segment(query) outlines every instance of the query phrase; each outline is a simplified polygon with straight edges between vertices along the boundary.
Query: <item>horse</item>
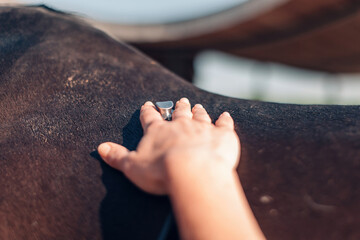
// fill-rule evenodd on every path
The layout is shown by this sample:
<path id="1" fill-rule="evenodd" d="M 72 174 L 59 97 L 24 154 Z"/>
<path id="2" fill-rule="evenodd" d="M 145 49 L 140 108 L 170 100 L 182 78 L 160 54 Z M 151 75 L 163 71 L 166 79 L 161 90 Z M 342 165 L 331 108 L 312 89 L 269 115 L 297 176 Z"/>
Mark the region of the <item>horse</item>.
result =
<path id="1" fill-rule="evenodd" d="M 139 190 L 121 173 L 107 166 L 98 155 L 95 148 L 103 141 L 114 141 L 134 151 L 143 134 L 139 120 L 139 108 L 146 101 L 175 101 L 186 95 L 193 104 L 201 103 L 207 110 L 213 120 L 223 111 L 229 111 L 234 118 L 236 131 L 241 140 L 242 150 L 238 171 L 245 193 L 259 225 L 268 239 L 360 239 L 360 193 L 359 189 L 360 151 L 360 106 L 282 104 L 231 98 L 204 91 L 177 76 L 133 47 L 119 41 L 70 14 L 54 10 L 45 6 L 2 6 L 0 10 L 0 239 L 157 239 L 172 208 L 167 197 L 150 195 Z M 166 239 L 179 239 L 176 224 L 172 224 Z"/>

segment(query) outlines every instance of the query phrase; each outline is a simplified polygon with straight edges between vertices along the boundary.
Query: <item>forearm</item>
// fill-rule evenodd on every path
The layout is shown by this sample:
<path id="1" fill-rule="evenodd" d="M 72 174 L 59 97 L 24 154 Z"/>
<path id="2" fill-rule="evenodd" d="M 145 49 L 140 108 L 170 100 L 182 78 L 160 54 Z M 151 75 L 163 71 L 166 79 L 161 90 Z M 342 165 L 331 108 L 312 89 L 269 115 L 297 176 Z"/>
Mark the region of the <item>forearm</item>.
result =
<path id="1" fill-rule="evenodd" d="M 208 169 L 201 173 L 201 178 L 194 172 L 187 172 L 180 169 L 173 173 L 170 179 L 170 196 L 181 235 L 183 239 L 265 239 L 255 219 L 249 206 L 237 176 L 236 172 L 230 173 L 217 169 L 212 170 Z"/>

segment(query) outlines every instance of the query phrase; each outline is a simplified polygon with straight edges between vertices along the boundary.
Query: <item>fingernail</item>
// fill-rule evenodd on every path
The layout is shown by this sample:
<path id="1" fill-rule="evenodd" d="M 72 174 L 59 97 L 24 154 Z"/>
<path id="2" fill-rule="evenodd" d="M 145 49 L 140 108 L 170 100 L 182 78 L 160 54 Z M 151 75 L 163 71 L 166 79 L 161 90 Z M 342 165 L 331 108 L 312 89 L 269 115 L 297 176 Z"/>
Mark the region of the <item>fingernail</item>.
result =
<path id="1" fill-rule="evenodd" d="M 99 145 L 98 150 L 98 151 L 102 157 L 107 157 L 107 156 L 111 149 L 111 146 L 110 145 L 106 143 L 103 143 Z"/>
<path id="2" fill-rule="evenodd" d="M 204 107 L 200 104 L 197 104 L 193 107 L 196 108 L 202 108 Z"/>
<path id="3" fill-rule="evenodd" d="M 186 98 L 181 98 L 180 101 L 181 102 L 189 104 L 190 103 L 188 99 Z"/>
<path id="4" fill-rule="evenodd" d="M 150 101 L 147 101 L 147 103 L 146 101 L 144 105 L 148 105 L 153 106 L 155 105 Z"/>
<path id="5" fill-rule="evenodd" d="M 230 117 L 230 113 L 228 112 L 224 112 L 223 115 L 225 115 L 229 117 Z"/>

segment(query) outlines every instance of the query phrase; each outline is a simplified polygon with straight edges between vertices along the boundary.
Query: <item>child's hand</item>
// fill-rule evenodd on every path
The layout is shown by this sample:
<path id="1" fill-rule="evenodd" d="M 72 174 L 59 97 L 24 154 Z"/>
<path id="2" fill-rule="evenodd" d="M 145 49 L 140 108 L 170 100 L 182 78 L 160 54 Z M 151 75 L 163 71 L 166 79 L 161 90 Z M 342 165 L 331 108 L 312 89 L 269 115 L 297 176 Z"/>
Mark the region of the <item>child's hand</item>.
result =
<path id="1" fill-rule="evenodd" d="M 172 117 L 172 121 L 167 121 L 163 120 L 160 114 L 151 102 L 147 102 L 141 107 L 140 117 L 141 123 L 144 130 L 144 135 L 140 142 L 136 151 L 131 151 L 120 145 L 113 143 L 104 143 L 99 146 L 98 150 L 102 158 L 111 166 L 123 172 L 132 182 L 145 191 L 154 194 L 169 194 L 169 183 L 171 178 L 184 177 L 191 175 L 197 175 L 200 179 L 203 174 L 208 175 L 218 174 L 216 172 L 225 172 L 230 174 L 237 166 L 240 154 L 240 142 L 234 130 L 234 124 L 233 120 L 229 114 L 225 112 L 218 119 L 214 125 L 206 111 L 200 104 L 195 105 L 191 112 L 191 106 L 188 99 L 184 98 L 177 102 Z"/>

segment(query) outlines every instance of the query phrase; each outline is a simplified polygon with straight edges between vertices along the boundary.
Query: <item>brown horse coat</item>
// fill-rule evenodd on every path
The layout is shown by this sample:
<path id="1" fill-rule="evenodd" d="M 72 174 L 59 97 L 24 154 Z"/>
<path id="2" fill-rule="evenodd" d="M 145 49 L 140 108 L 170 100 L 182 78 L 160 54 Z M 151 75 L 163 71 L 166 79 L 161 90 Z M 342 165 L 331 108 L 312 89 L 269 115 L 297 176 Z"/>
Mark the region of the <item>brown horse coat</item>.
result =
<path id="1" fill-rule="evenodd" d="M 360 239 L 360 190 L 360 106 L 309 106 L 268 103 L 243 100 L 220 96 L 203 91 L 184 81 L 134 49 L 81 22 L 72 16 L 40 7 L 1 7 L 0 12 L 0 239 L 156 239 L 170 210 L 170 205 L 166 197 L 152 196 L 137 189 L 123 175 L 104 164 L 94 151 L 99 143 L 106 141 L 118 142 L 133 150 L 143 134 L 138 118 L 140 106 L 147 100 L 157 101 L 170 100 L 175 101 L 186 95 L 193 103 L 202 103 L 214 119 L 223 111 L 228 110 L 234 117 L 237 131 L 242 141 L 242 157 L 238 172 L 251 206 L 266 236 L 270 239 Z M 176 238 L 173 230 L 170 237 Z"/>

